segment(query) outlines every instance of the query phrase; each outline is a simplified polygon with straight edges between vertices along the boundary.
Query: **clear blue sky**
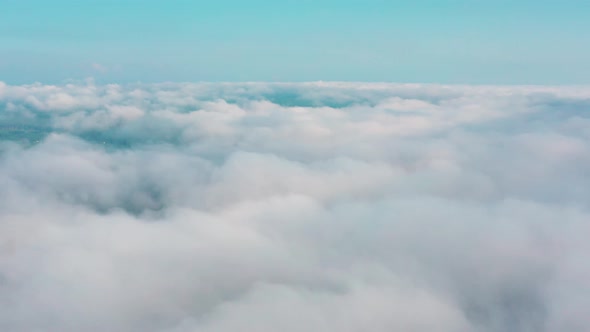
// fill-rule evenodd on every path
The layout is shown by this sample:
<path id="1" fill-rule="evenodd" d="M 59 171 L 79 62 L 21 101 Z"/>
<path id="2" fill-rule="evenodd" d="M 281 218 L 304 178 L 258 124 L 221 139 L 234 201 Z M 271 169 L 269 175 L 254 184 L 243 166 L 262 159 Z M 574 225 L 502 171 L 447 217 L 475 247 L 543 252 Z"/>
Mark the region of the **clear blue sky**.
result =
<path id="1" fill-rule="evenodd" d="M 505 84 L 590 84 L 590 1 L 584 0 L 315 0 L 191 0 L 0 0 L 0 81 L 15 83 L 41 82 L 46 83 L 90 77 L 106 82 L 205 81 L 298 81 L 321 80 L 464 83 Z"/>

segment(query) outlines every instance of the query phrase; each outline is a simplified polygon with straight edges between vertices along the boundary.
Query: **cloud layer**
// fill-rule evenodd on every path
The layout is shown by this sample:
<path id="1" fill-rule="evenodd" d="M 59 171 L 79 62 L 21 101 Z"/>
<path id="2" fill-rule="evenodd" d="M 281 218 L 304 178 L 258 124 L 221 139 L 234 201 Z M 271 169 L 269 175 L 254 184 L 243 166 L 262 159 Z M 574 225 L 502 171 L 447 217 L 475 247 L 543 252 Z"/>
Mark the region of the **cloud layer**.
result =
<path id="1" fill-rule="evenodd" d="M 145 331 L 149 332 L 402 331 L 494 332 L 509 331 L 588 331 L 587 309 L 590 305 L 590 144 L 590 87 L 502 87 L 335 83 L 98 85 L 86 84 L 9 86 L 0 82 L 0 330 L 10 332 Z"/>

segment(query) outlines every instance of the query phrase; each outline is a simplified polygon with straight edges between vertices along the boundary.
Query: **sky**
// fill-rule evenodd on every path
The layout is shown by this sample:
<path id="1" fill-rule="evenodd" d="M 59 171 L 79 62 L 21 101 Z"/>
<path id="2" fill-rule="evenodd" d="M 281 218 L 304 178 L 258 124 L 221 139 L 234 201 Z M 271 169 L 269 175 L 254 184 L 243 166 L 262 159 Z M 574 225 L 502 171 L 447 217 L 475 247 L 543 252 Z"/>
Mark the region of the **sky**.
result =
<path id="1" fill-rule="evenodd" d="M 495 0 L 418 0 L 414 1 L 382 0 L 300 0 L 296 1 L 242 0 L 201 1 L 175 0 L 160 1 L 148 0 L 0 0 L 0 80 L 14 84 L 38 82 L 56 83 L 93 77 L 99 82 L 228 81 L 363 81 L 484 84 L 589 84 L 590 74 L 590 24 L 590 2 L 581 0 L 523 0 L 517 1 Z"/>

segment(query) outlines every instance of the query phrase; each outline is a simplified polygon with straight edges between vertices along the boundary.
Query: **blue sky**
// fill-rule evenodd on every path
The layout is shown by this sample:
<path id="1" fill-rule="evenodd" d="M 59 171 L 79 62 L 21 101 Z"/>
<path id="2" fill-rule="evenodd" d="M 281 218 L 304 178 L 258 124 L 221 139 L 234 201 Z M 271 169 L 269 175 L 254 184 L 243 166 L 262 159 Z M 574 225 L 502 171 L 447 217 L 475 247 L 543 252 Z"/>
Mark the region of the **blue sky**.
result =
<path id="1" fill-rule="evenodd" d="M 228 0 L 206 1 L 160 0 L 0 0 L 0 80 L 14 84 L 39 81 L 49 83 L 93 77 L 101 82 L 218 81 L 311 81 L 320 80 L 508 84 L 590 84 L 590 1 L 560 0 L 511 0 L 420 0 L 412 1 L 350 0 L 246 1 Z"/>

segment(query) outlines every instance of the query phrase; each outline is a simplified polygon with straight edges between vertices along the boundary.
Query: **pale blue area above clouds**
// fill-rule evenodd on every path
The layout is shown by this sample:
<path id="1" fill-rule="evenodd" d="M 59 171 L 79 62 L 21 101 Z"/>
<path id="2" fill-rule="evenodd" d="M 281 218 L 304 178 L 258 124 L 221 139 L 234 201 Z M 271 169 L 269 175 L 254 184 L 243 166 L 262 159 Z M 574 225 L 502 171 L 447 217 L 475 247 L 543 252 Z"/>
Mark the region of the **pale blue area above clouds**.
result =
<path id="1" fill-rule="evenodd" d="M 590 1 L 505 1 L 429 0 L 407 1 L 356 0 L 276 1 L 260 0 L 182 1 L 90 0 L 86 1 L 0 0 L 0 80 L 14 83 L 51 82 L 92 77 L 105 82 L 214 81 L 304 81 L 327 80 L 507 84 L 589 84 L 590 60 Z"/>

